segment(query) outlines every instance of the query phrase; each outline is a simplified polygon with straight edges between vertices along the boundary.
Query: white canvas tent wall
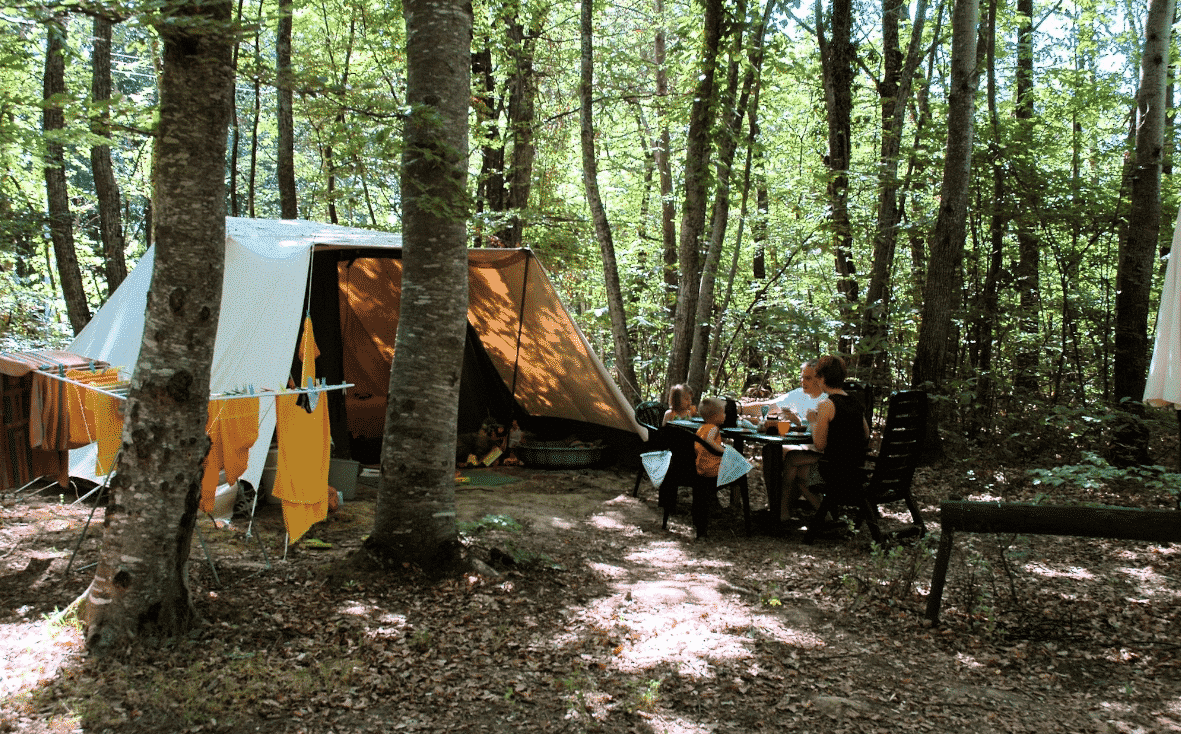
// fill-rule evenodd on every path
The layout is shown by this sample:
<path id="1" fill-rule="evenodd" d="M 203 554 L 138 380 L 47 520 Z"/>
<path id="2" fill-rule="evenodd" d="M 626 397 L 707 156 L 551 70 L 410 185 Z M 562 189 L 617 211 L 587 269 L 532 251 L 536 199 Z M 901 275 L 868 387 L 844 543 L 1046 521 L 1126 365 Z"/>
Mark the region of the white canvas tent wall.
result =
<path id="1" fill-rule="evenodd" d="M 1174 409 L 1178 423 L 1178 434 L 1181 439 L 1181 210 L 1179 210 L 1164 280 L 1156 325 L 1156 338 L 1143 400 L 1149 405 Z M 1178 471 L 1181 471 L 1181 447 L 1178 449 Z"/>
<path id="2" fill-rule="evenodd" d="M 469 319 L 497 371 L 512 388 L 518 404 L 530 415 L 570 419 L 643 435 L 625 398 L 566 311 L 542 267 L 528 250 L 471 250 Z M 211 391 L 223 392 L 248 386 L 277 388 L 286 384 L 300 327 L 313 250 L 337 249 L 373 252 L 401 250 L 398 235 L 304 221 L 227 218 L 226 262 L 222 303 L 211 377 Z M 71 344 L 69 351 L 131 370 L 138 358 L 153 260 L 151 250 Z M 258 443 L 252 448 L 249 469 L 243 478 L 257 486 L 274 426 L 274 412 L 264 400 Z M 76 476 L 93 476 L 93 447 L 71 452 L 71 473 Z M 378 349 L 392 350 L 393 331 L 377 336 Z"/>

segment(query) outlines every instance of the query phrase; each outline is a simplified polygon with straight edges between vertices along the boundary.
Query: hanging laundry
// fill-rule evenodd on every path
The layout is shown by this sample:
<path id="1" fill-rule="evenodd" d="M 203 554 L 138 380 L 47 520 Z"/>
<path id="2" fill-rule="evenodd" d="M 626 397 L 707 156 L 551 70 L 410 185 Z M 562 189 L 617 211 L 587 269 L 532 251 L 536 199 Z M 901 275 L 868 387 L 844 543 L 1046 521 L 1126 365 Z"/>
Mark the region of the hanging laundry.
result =
<path id="1" fill-rule="evenodd" d="M 217 491 L 223 470 L 226 484 L 235 484 L 246 470 L 249 457 L 249 450 L 258 438 L 259 398 L 236 398 L 210 401 L 206 432 L 212 443 L 204 464 L 200 510 L 213 513 Z"/>
<path id="2" fill-rule="evenodd" d="M 326 518 L 328 510 L 328 475 L 330 455 L 330 437 L 327 400 L 319 400 L 311 412 L 299 404 L 298 395 L 289 394 L 276 396 L 276 423 L 278 438 L 277 470 L 272 494 L 283 502 L 284 521 L 291 543 L 296 542 L 313 524 Z M 319 354 L 314 338 L 311 319 L 306 317 L 299 350 L 303 364 L 300 385 L 306 385 L 309 378 L 315 379 L 315 357 Z"/>
<path id="3" fill-rule="evenodd" d="M 97 441 L 97 428 L 94 412 L 87 407 L 86 394 L 87 388 L 81 385 L 65 383 L 66 409 L 68 413 L 68 424 L 69 448 L 78 448 Z M 65 377 L 70 380 L 98 387 L 110 387 L 119 383 L 119 372 L 117 368 L 110 368 L 105 370 L 92 372 L 87 370 L 71 370 L 66 372 Z"/>
<path id="4" fill-rule="evenodd" d="M 125 400 L 115 396 L 92 390 L 86 390 L 84 398 L 87 409 L 94 418 L 95 435 L 98 445 L 95 474 L 99 476 L 107 474 L 114 469 L 114 464 L 121 442 L 124 415 L 123 410 Z"/>

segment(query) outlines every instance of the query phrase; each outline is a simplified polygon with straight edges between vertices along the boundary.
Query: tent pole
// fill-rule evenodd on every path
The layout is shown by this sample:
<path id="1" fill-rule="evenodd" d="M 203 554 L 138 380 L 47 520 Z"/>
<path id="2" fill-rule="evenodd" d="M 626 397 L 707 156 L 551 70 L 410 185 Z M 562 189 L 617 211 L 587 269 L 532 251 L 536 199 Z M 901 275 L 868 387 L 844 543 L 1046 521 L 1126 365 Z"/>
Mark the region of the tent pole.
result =
<path id="1" fill-rule="evenodd" d="M 530 272 L 531 254 L 526 249 L 525 254 L 525 270 L 522 287 L 518 317 L 518 330 L 515 348 L 512 385 L 510 387 L 511 396 L 515 405 L 516 399 L 516 386 L 519 367 L 519 360 L 523 330 L 523 322 L 525 313 L 526 297 L 528 290 L 528 284 Z"/>

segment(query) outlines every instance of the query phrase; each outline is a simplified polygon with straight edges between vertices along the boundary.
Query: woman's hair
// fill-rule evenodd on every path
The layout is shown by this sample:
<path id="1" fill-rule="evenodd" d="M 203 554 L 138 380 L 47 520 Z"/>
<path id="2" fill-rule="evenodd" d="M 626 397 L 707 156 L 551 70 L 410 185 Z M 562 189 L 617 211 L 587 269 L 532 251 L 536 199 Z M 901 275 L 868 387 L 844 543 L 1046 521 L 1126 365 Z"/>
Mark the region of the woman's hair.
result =
<path id="1" fill-rule="evenodd" d="M 672 386 L 669 390 L 668 398 L 669 408 L 679 412 L 693 407 L 693 392 L 686 384 L 677 384 Z"/>
<path id="2" fill-rule="evenodd" d="M 701 400 L 698 409 L 698 413 L 701 418 L 707 420 L 716 415 L 725 415 L 726 403 L 722 398 L 714 397 L 706 397 Z"/>
<path id="3" fill-rule="evenodd" d="M 845 382 L 847 375 L 846 365 L 842 358 L 831 355 L 825 355 L 816 360 L 815 370 L 818 378 L 823 380 L 824 384 L 831 388 L 840 388 Z"/>

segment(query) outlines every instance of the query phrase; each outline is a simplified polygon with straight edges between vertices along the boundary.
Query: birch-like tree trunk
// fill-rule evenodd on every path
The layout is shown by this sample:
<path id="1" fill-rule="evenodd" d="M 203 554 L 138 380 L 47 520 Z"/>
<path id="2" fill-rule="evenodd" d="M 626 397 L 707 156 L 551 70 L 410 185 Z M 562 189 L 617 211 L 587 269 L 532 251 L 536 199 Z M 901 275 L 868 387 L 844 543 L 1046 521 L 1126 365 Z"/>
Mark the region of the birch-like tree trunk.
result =
<path id="1" fill-rule="evenodd" d="M 211 368 L 223 283 L 225 236 L 225 171 L 230 102 L 233 93 L 231 0 L 205 1 L 184 6 L 156 27 L 164 43 L 154 170 L 155 261 L 146 312 L 143 342 L 126 402 L 123 437 L 104 522 L 103 544 L 94 578 L 81 604 L 88 648 L 114 650 L 130 638 L 140 636 L 175 636 L 191 628 L 195 614 L 188 587 L 188 558 L 198 507 L 202 461 L 210 446 L 205 432 Z"/>
<path id="2" fill-rule="evenodd" d="M 60 136 L 66 127 L 62 106 L 66 92 L 65 81 L 65 49 L 66 29 L 63 17 L 56 16 L 46 21 L 47 41 L 43 85 L 44 109 L 42 119 L 46 147 L 44 174 L 46 185 L 49 227 L 61 287 L 69 320 L 75 334 L 85 326 L 91 317 L 76 255 L 65 165 L 64 149 Z"/>
<path id="3" fill-rule="evenodd" d="M 634 370 L 633 351 L 628 334 L 626 314 L 623 300 L 611 227 L 601 197 L 597 180 L 598 170 L 594 139 L 593 109 L 594 61 L 593 34 L 593 3 L 584 1 L 581 5 L 580 24 L 581 51 L 579 96 L 580 100 L 580 139 L 584 188 L 603 262 L 603 269 L 614 348 L 616 374 L 625 397 L 633 404 L 640 401 L 640 389 Z"/>
<path id="4" fill-rule="evenodd" d="M 469 206 L 466 189 L 473 8 L 466 0 L 410 0 L 403 5 L 407 38 L 407 97 L 409 112 L 405 125 L 402 183 L 403 207 L 403 270 L 401 307 L 381 454 L 381 475 L 373 532 L 364 546 L 370 554 L 396 564 L 411 563 L 431 575 L 441 575 L 456 567 L 459 553 L 454 496 L 454 470 L 458 400 L 466 333 L 468 300 L 468 263 L 465 237 Z"/>

